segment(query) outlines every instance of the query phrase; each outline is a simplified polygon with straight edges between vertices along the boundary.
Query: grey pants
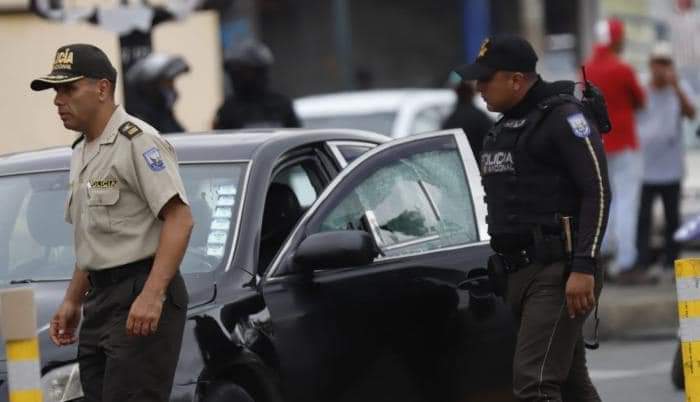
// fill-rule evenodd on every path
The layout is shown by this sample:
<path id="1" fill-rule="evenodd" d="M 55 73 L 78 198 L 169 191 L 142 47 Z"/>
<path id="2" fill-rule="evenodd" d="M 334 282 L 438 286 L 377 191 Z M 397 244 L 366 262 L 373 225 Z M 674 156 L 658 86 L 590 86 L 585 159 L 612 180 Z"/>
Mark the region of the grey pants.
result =
<path id="1" fill-rule="evenodd" d="M 566 304 L 565 289 L 568 273 L 564 262 L 556 262 L 546 266 L 535 263 L 510 275 L 508 279 L 507 300 L 513 310 L 519 327 L 515 354 L 513 364 L 514 376 L 513 380 L 514 394 L 517 400 L 530 402 L 559 401 L 570 402 L 575 401 L 588 402 L 601 400 L 590 379 L 586 365 L 582 328 L 586 317 L 569 318 Z M 602 275 L 597 271 L 595 279 L 595 294 L 597 300 L 602 289 Z"/>
<path id="2" fill-rule="evenodd" d="M 83 320 L 79 335 L 78 359 L 80 368 L 81 380 L 86 402 L 168 402 L 180 350 L 185 321 L 188 298 L 183 278 L 179 273 L 171 282 L 156 333 L 150 336 L 127 336 L 126 331 L 126 322 L 131 305 L 142 289 L 147 277 L 145 273 L 127 278 L 116 284 L 101 288 L 92 288 L 83 306 Z"/>

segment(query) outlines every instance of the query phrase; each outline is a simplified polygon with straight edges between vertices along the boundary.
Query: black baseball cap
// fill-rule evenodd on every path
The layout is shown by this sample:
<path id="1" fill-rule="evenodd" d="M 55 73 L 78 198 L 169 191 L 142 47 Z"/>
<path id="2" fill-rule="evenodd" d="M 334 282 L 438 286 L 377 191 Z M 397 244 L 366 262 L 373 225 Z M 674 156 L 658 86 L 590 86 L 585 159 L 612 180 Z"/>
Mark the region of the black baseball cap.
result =
<path id="1" fill-rule="evenodd" d="M 57 51 L 54 59 L 52 71 L 49 75 L 38 78 L 32 81 L 30 85 L 31 89 L 39 91 L 51 88 L 58 84 L 74 82 L 83 78 L 106 79 L 115 84 L 117 74 L 115 69 L 104 52 L 96 46 L 85 44 L 73 44 L 60 47 Z"/>
<path id="2" fill-rule="evenodd" d="M 482 43 L 479 53 L 474 63 L 460 66 L 455 69 L 455 72 L 461 76 L 463 80 L 485 80 L 489 78 L 497 71 L 530 72 L 534 72 L 538 58 L 530 43 L 526 40 L 518 36 L 512 35 L 501 35 L 485 39 Z"/>

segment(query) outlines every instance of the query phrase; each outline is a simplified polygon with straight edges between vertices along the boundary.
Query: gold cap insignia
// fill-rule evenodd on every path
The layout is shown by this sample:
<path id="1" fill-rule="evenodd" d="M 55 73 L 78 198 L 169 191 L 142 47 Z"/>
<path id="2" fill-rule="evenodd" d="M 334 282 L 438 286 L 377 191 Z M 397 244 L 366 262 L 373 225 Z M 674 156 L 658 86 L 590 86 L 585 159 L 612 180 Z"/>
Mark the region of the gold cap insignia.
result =
<path id="1" fill-rule="evenodd" d="M 73 61 L 73 52 L 69 47 L 64 49 L 59 49 L 56 54 L 53 67 L 54 70 L 68 70 L 72 69 Z"/>
<path id="2" fill-rule="evenodd" d="M 484 57 L 488 50 L 488 45 L 490 44 L 490 40 L 491 39 L 487 38 L 482 42 L 477 58 L 478 58 Z"/>

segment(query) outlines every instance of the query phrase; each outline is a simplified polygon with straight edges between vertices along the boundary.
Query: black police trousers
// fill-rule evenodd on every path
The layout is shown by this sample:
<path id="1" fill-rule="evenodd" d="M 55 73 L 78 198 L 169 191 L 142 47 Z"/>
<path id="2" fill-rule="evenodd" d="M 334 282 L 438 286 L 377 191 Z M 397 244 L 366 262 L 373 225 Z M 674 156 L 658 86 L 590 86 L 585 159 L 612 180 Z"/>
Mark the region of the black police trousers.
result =
<path id="1" fill-rule="evenodd" d="M 565 288 L 568 277 L 568 269 L 562 260 L 544 266 L 539 263 L 533 263 L 509 275 L 506 299 L 513 310 L 518 326 L 516 349 L 513 362 L 513 390 L 517 401 L 538 402 L 570 402 L 574 401 L 587 402 L 597 402 L 601 400 L 590 379 L 586 365 L 582 328 L 586 318 L 579 316 L 573 319 L 569 317 L 566 303 Z M 597 301 L 602 289 L 602 278 L 599 272 L 595 275 L 595 293 Z"/>
<path id="2" fill-rule="evenodd" d="M 100 286 L 94 283 L 83 305 L 83 319 L 79 334 L 78 360 L 80 369 L 80 376 L 86 402 L 165 402 L 169 400 L 175 371 L 179 355 L 186 316 L 188 297 L 184 281 L 179 273 L 173 278 L 169 286 L 156 333 L 149 336 L 128 336 L 126 332 L 126 321 L 132 304 L 143 288 L 148 275 L 148 270 L 120 279 L 117 283 Z"/>

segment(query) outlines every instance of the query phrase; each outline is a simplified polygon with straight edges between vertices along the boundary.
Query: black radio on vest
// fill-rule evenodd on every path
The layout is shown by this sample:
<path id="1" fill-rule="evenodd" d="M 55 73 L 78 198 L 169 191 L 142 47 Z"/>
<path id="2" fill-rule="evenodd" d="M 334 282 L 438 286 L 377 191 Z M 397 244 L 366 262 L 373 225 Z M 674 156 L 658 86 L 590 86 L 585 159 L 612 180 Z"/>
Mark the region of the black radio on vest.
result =
<path id="1" fill-rule="evenodd" d="M 584 88 L 581 101 L 592 115 L 592 117 L 597 126 L 599 133 L 602 134 L 608 133 L 613 129 L 610 121 L 604 96 L 601 91 L 587 80 L 586 76 L 585 67 L 581 66 Z"/>

